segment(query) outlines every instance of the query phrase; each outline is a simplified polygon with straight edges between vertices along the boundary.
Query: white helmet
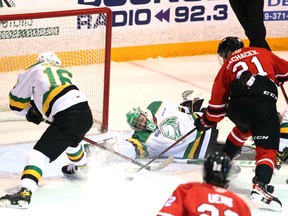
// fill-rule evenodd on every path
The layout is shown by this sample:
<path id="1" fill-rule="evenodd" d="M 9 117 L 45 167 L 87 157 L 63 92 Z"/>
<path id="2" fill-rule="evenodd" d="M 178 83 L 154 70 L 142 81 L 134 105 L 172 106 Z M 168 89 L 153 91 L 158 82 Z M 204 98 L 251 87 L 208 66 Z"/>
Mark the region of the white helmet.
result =
<path id="1" fill-rule="evenodd" d="M 56 66 L 58 67 L 62 67 L 62 65 L 61 61 L 54 52 L 50 51 L 49 51 L 47 52 L 46 52 L 39 54 L 37 61 L 38 63 L 47 62 L 51 63 L 51 64 Z"/>

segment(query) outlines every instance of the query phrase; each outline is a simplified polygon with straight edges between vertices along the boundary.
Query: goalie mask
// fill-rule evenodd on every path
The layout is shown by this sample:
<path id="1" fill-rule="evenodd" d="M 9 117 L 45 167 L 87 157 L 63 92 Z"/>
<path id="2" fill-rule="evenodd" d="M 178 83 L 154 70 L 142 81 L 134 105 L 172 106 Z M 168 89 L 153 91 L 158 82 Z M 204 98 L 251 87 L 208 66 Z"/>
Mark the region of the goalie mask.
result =
<path id="1" fill-rule="evenodd" d="M 128 123 L 131 128 L 136 131 L 144 131 L 146 130 L 154 132 L 156 130 L 156 126 L 153 122 L 153 117 L 151 111 L 147 109 L 143 110 L 142 111 L 140 107 L 136 107 L 138 108 L 133 108 L 126 114 L 127 120 Z"/>
<path id="2" fill-rule="evenodd" d="M 219 58 L 220 64 L 224 64 L 223 63 L 235 50 L 240 49 L 244 47 L 244 42 L 243 44 L 242 40 L 237 37 L 226 37 L 219 43 L 217 53 Z"/>
<path id="3" fill-rule="evenodd" d="M 47 62 L 51 63 L 51 64 L 56 66 L 58 67 L 62 67 L 62 65 L 61 61 L 55 53 L 51 51 L 47 51 L 49 52 L 46 52 L 39 54 L 37 61 L 38 63 Z"/>
<path id="4" fill-rule="evenodd" d="M 210 154 L 206 159 L 204 163 L 203 172 L 203 179 L 205 183 L 207 183 L 221 187 L 226 188 L 229 186 L 230 172 L 232 165 L 232 163 L 230 157 L 226 155 L 220 154 L 219 152 L 215 152 L 215 153 Z"/>

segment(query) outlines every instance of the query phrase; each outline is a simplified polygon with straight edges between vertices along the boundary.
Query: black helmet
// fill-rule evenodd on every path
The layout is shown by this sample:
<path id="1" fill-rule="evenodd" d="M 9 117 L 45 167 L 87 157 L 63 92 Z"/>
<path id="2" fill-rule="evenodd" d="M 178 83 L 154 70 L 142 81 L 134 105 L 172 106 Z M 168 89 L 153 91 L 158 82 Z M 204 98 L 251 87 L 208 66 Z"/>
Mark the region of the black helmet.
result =
<path id="1" fill-rule="evenodd" d="M 229 175 L 232 164 L 230 157 L 226 155 L 224 155 L 218 152 L 217 152 L 210 154 L 206 159 L 204 163 L 203 172 L 203 179 L 205 183 L 207 183 L 215 185 L 220 187 L 227 188 L 229 185 Z"/>
<path id="2" fill-rule="evenodd" d="M 244 42 L 243 44 L 242 40 L 237 37 L 226 37 L 219 43 L 217 52 L 219 56 L 223 58 L 223 59 L 227 59 L 231 53 L 238 49 L 243 48 L 244 46 Z"/>

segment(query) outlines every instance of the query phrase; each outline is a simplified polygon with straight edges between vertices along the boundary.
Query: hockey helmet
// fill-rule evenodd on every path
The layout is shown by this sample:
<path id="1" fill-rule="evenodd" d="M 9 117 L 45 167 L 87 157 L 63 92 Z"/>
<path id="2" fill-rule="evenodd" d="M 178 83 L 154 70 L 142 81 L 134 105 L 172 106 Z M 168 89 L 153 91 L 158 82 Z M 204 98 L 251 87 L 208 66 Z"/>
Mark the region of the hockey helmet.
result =
<path id="1" fill-rule="evenodd" d="M 38 55 L 37 63 L 38 61 L 38 63 L 47 62 L 51 63 L 51 64 L 56 66 L 58 67 L 62 67 L 62 65 L 61 61 L 55 53 L 51 51 L 47 51 L 49 52 L 45 52 Z"/>
<path id="2" fill-rule="evenodd" d="M 127 121 L 129 125 L 133 130 L 138 131 L 145 131 L 143 130 L 153 131 L 153 133 L 156 129 L 156 125 L 153 122 L 153 117 L 151 111 L 147 109 L 143 110 L 139 107 L 133 107 L 126 115 Z"/>
<path id="3" fill-rule="evenodd" d="M 244 44 L 242 40 L 237 37 L 233 37 L 229 36 L 230 37 L 226 37 L 219 43 L 217 52 L 219 57 L 223 58 L 224 60 L 225 61 L 231 54 L 232 53 L 236 50 L 244 47 Z"/>
<path id="4" fill-rule="evenodd" d="M 203 172 L 203 179 L 205 183 L 213 184 L 214 185 L 225 188 L 228 188 L 230 179 L 230 171 L 232 166 L 232 162 L 229 156 L 221 154 L 222 153 L 216 152 L 211 154 L 206 158 L 206 159 L 204 163 Z"/>

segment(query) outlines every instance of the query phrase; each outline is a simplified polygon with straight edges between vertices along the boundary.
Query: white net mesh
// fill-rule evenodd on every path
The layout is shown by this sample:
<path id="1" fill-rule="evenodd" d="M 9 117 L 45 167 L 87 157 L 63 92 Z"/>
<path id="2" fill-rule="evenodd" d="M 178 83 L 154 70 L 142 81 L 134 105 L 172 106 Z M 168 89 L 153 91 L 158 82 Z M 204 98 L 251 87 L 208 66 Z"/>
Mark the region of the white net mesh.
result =
<path id="1" fill-rule="evenodd" d="M 90 106 L 93 112 L 94 124 L 93 128 L 104 131 L 108 128 L 108 111 L 110 67 L 111 31 L 111 11 L 106 8 L 90 9 L 41 13 L 33 14 L 6 16 L 0 16 L 0 45 L 1 49 L 0 56 L 0 121 L 16 121 L 25 119 L 10 112 L 9 105 L 9 92 L 16 83 L 18 74 L 36 62 L 38 54 L 43 52 L 52 51 L 61 59 L 63 67 L 71 71 L 78 87 L 88 97 Z"/>

